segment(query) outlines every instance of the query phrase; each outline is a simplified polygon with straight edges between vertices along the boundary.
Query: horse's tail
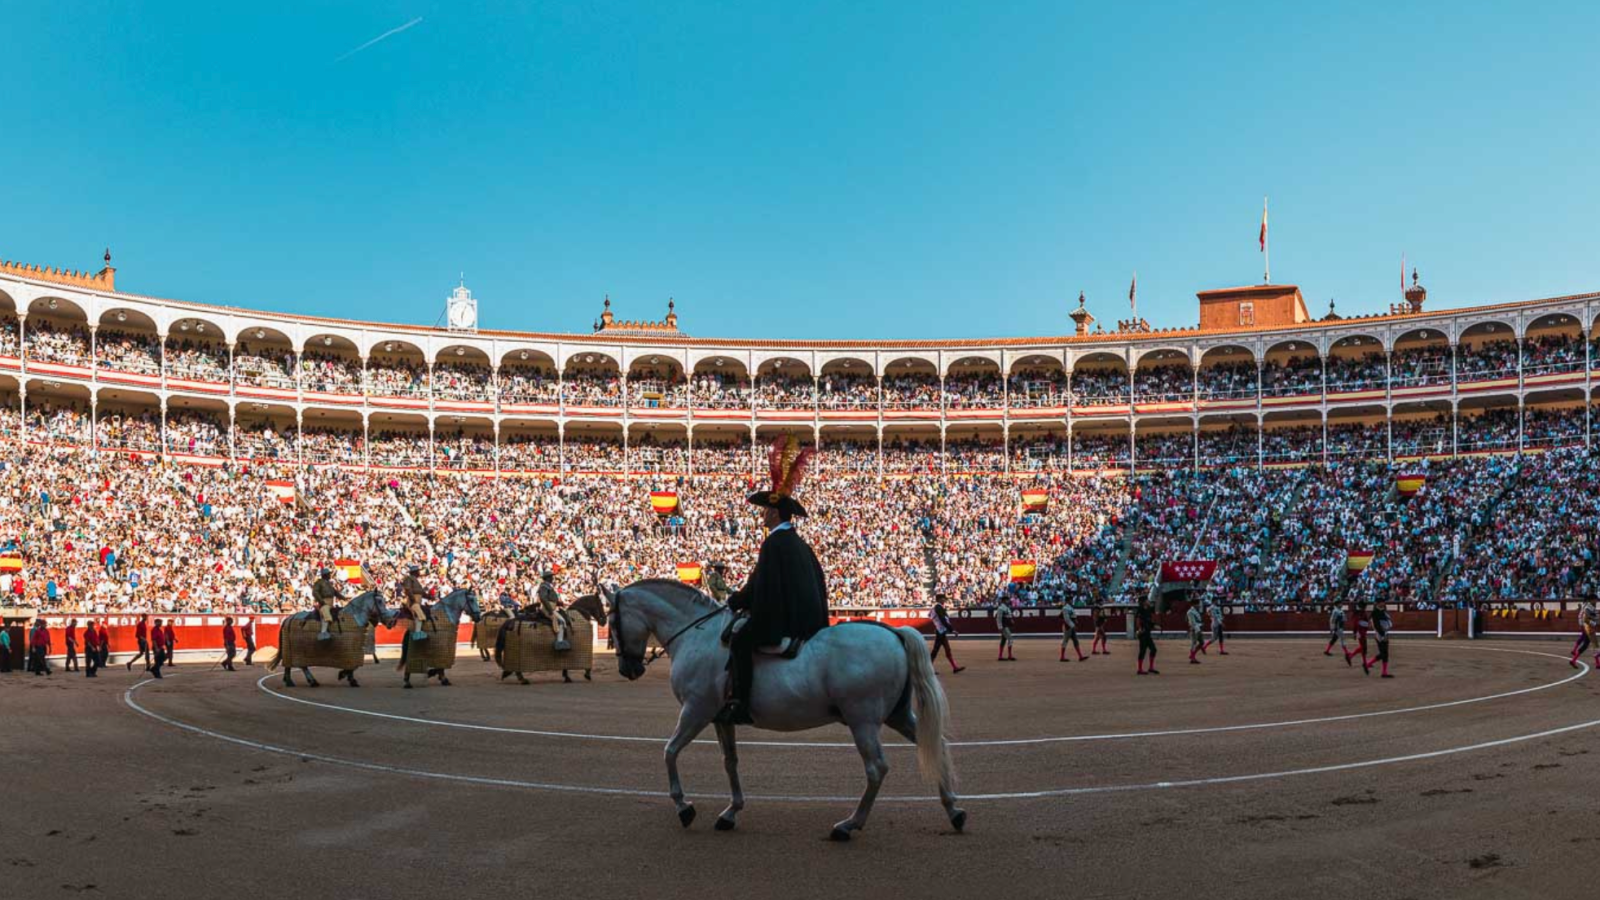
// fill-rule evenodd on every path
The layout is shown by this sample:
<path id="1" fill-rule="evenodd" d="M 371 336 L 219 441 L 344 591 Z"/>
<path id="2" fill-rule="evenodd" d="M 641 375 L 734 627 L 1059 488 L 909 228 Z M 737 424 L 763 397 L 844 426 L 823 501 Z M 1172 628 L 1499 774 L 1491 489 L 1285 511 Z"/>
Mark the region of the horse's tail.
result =
<path id="1" fill-rule="evenodd" d="M 285 638 L 287 625 L 289 620 L 285 619 L 279 623 L 279 634 L 278 645 L 275 649 L 275 654 L 267 666 L 267 671 L 275 671 L 285 655 Z"/>
<path id="2" fill-rule="evenodd" d="M 954 791 L 955 777 L 945 734 L 948 715 L 947 698 L 935 674 L 923 635 L 911 627 L 899 627 L 894 630 L 904 647 L 909 673 L 909 682 L 917 720 L 916 738 L 918 765 L 924 777 L 937 782 L 943 788 Z"/>

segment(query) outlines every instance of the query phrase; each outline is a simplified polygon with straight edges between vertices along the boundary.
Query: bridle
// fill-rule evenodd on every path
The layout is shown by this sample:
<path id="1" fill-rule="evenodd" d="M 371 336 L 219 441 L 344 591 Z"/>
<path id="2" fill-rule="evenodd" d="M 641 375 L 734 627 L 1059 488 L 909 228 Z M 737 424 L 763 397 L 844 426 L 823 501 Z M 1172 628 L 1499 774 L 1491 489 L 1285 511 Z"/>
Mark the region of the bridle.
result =
<path id="1" fill-rule="evenodd" d="M 672 643 L 684 634 L 696 628 L 725 611 L 727 607 L 717 604 L 713 609 L 683 626 L 661 643 L 663 653 L 646 657 L 642 654 L 629 654 L 624 651 L 625 642 L 621 629 L 621 607 L 622 591 L 618 590 L 613 596 L 608 626 L 614 643 L 616 657 L 625 662 L 637 663 L 642 671 L 654 661 L 669 652 Z"/>

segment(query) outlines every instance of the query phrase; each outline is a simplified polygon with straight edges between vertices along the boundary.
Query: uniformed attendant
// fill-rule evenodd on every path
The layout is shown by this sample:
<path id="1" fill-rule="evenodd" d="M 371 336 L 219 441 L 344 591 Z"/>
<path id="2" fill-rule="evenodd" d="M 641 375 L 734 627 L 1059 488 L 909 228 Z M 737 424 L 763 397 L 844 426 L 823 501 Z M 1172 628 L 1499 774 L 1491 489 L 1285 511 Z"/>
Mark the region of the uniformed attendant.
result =
<path id="1" fill-rule="evenodd" d="M 143 659 L 146 671 L 151 667 L 151 655 L 149 630 L 150 626 L 148 614 L 141 614 L 136 626 L 137 653 L 131 659 L 126 662 L 126 667 L 129 672 L 134 662 Z"/>
<path id="2" fill-rule="evenodd" d="M 1377 650 L 1377 656 L 1371 660 L 1364 660 L 1364 667 L 1370 672 L 1371 665 L 1381 662 L 1381 678 L 1393 678 L 1388 671 L 1390 634 L 1392 627 L 1392 621 L 1383 601 L 1378 601 L 1375 605 L 1371 619 Z"/>
<path id="3" fill-rule="evenodd" d="M 245 666 L 253 666 L 253 654 L 257 648 L 254 639 L 254 616 L 249 616 L 240 628 L 240 635 L 243 639 L 245 644 L 245 656 L 243 662 Z"/>
<path id="4" fill-rule="evenodd" d="M 1003 598 L 995 605 L 994 612 L 996 624 L 1000 634 L 997 661 L 1014 661 L 1013 621 L 1015 614 L 1009 600 Z"/>
<path id="5" fill-rule="evenodd" d="M 105 632 L 96 626 L 95 622 L 91 619 L 86 621 L 83 633 L 84 659 L 84 670 L 86 679 L 97 677 L 97 670 L 103 665 L 103 658 L 102 651 Z"/>
<path id="6" fill-rule="evenodd" d="M 318 580 L 314 583 L 312 593 L 316 611 L 321 622 L 317 641 L 323 641 L 332 639 L 329 630 L 334 614 L 333 608 L 335 601 L 346 599 L 343 590 L 333 578 L 331 569 L 321 568 Z"/>
<path id="7" fill-rule="evenodd" d="M 1204 646 L 1204 637 L 1201 604 L 1197 602 L 1191 602 L 1186 612 L 1186 619 L 1190 639 L 1189 664 L 1201 664 L 1196 655 Z"/>
<path id="8" fill-rule="evenodd" d="M 162 636 L 163 651 L 165 655 L 165 664 L 170 667 L 175 666 L 175 650 L 176 646 L 175 617 L 169 617 L 163 627 Z"/>
<path id="9" fill-rule="evenodd" d="M 965 667 L 957 665 L 954 659 L 949 638 L 957 633 L 954 628 L 945 605 L 946 595 L 938 593 L 930 618 L 935 634 L 930 660 L 936 660 L 940 649 L 943 648 L 953 674 L 963 671 Z"/>
<path id="10" fill-rule="evenodd" d="M 720 603 L 726 603 L 732 591 L 726 580 L 726 563 L 719 560 L 710 562 L 709 567 L 710 571 L 706 579 L 707 590 L 713 599 Z"/>
<path id="11" fill-rule="evenodd" d="M 514 618 L 521 607 L 515 599 L 508 588 L 503 588 L 498 601 L 501 609 Z"/>
<path id="12" fill-rule="evenodd" d="M 536 599 L 540 614 L 548 619 L 555 632 L 555 640 L 551 648 L 556 651 L 564 651 L 572 648 L 568 637 L 568 625 L 560 595 L 553 583 L 554 574 L 553 570 L 546 570 L 541 573 L 541 581 L 536 592 Z"/>
<path id="13" fill-rule="evenodd" d="M 1224 626 L 1225 614 L 1223 604 L 1217 600 L 1207 604 L 1207 613 L 1209 617 L 1211 626 L 1211 638 L 1204 643 L 1201 649 L 1203 654 L 1213 643 L 1219 646 L 1219 655 L 1228 655 L 1225 646 L 1225 635 Z"/>
<path id="14" fill-rule="evenodd" d="M 151 662 L 147 669 L 153 677 L 158 679 L 162 678 L 161 670 L 164 659 L 164 632 L 161 619 L 157 618 L 152 622 L 150 638 L 150 650 Z"/>
<path id="15" fill-rule="evenodd" d="M 429 638 L 424 628 L 426 617 L 424 602 L 428 592 L 420 580 L 421 566 L 411 565 L 401 585 L 400 592 L 413 620 L 413 628 L 410 634 L 412 640 L 424 640 Z"/>
<path id="16" fill-rule="evenodd" d="M 1076 609 L 1069 604 L 1062 609 L 1062 637 L 1059 661 L 1067 661 L 1065 654 L 1069 641 L 1077 655 L 1077 661 L 1083 661 L 1088 658 L 1082 653 L 1078 638 L 1078 631 L 1076 623 Z"/>
<path id="17" fill-rule="evenodd" d="M 1093 609 L 1093 631 L 1091 643 L 1091 655 L 1101 654 L 1109 656 L 1107 625 L 1109 614 L 1103 606 L 1097 605 Z"/>
<path id="18" fill-rule="evenodd" d="M 43 619 L 34 619 L 34 624 L 29 637 L 29 655 L 30 667 L 35 675 L 52 675 L 48 660 L 50 646 L 50 639 L 47 627 Z"/>
<path id="19" fill-rule="evenodd" d="M 1573 648 L 1570 663 L 1573 668 L 1581 668 L 1577 660 L 1584 650 L 1593 644 L 1600 629 L 1600 606 L 1597 606 L 1596 599 L 1592 596 L 1584 601 L 1579 611 L 1580 634 Z M 1600 652 L 1596 653 L 1596 665 L 1600 668 Z"/>
<path id="20" fill-rule="evenodd" d="M 78 621 L 75 617 L 68 622 L 63 635 L 66 653 L 63 671 L 68 672 L 75 671 L 80 669 L 78 649 L 79 640 L 78 631 Z"/>
<path id="21" fill-rule="evenodd" d="M 225 617 L 222 629 L 222 636 L 225 652 L 225 657 L 221 664 L 222 668 L 228 671 L 237 671 L 233 663 L 237 653 L 236 640 L 236 633 L 233 617 Z"/>
<path id="22" fill-rule="evenodd" d="M 1135 629 L 1138 642 L 1138 665 L 1137 674 L 1146 674 L 1145 661 L 1147 654 L 1149 659 L 1148 674 L 1160 674 L 1155 668 L 1157 649 L 1153 636 L 1155 628 L 1153 604 L 1148 596 L 1140 598 L 1135 614 Z"/>
<path id="23" fill-rule="evenodd" d="M 1346 619 L 1345 609 L 1340 605 L 1336 604 L 1330 608 L 1329 617 L 1329 641 L 1325 651 L 1325 656 L 1331 656 L 1332 650 L 1336 644 L 1340 647 L 1341 651 L 1348 651 L 1345 645 L 1344 630 Z"/>
<path id="24" fill-rule="evenodd" d="M 778 438 L 769 455 L 772 489 L 754 492 L 746 500 L 762 509 L 763 523 L 768 530 L 755 565 L 743 587 L 729 596 L 728 607 L 748 615 L 736 626 L 730 642 L 731 699 L 717 715 L 718 723 L 750 724 L 755 648 L 808 638 L 829 625 L 825 575 L 814 552 L 797 531 L 794 519 L 806 517 L 806 510 L 793 495 L 805 471 L 812 451 L 800 448 L 795 437 Z"/>
<path id="25" fill-rule="evenodd" d="M 1363 661 L 1364 672 L 1370 675 L 1370 667 L 1367 662 L 1366 656 L 1368 645 L 1368 635 L 1370 628 L 1370 624 L 1367 618 L 1364 601 L 1356 601 L 1353 608 L 1353 627 L 1356 635 L 1357 645 L 1353 650 L 1346 651 L 1347 666 L 1351 664 L 1354 657 L 1359 656 Z"/>

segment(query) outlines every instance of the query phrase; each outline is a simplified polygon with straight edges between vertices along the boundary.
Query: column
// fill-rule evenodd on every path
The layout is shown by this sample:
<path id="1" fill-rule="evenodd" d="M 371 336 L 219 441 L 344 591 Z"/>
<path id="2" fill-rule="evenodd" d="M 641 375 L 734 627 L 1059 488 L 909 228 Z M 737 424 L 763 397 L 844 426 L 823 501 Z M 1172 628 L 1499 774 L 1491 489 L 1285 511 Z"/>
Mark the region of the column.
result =
<path id="1" fill-rule="evenodd" d="M 164 396 L 160 398 L 159 406 L 160 412 L 160 427 L 158 438 L 157 452 L 162 456 L 166 455 L 166 444 L 167 408 L 168 410 L 167 398 Z"/>

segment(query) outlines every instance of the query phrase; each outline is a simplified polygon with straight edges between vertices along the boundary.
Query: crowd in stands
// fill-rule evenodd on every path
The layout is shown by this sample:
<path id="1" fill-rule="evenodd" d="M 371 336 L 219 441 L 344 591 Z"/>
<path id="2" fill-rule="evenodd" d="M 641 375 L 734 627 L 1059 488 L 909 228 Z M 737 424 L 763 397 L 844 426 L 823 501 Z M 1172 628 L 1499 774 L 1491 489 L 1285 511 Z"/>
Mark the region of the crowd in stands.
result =
<path id="1" fill-rule="evenodd" d="M 558 404 L 561 396 L 561 383 L 555 372 L 528 366 L 503 366 L 499 373 L 499 389 L 501 402 L 517 404 Z"/>
<path id="2" fill-rule="evenodd" d="M 1203 401 L 1254 398 L 1257 390 L 1258 366 L 1249 359 L 1237 361 L 1224 361 L 1204 365 L 1199 372 L 1199 398 Z"/>
<path id="3" fill-rule="evenodd" d="M 620 375 L 572 370 L 565 373 L 562 384 L 563 402 L 569 406 L 592 407 L 615 407 L 624 405 L 623 381 Z"/>
<path id="4" fill-rule="evenodd" d="M 1127 405 L 1130 400 L 1127 368 L 1116 366 L 1108 368 L 1085 368 L 1074 371 L 1069 381 L 1073 405 L 1082 407 L 1114 405 Z"/>
<path id="5" fill-rule="evenodd" d="M 160 375 L 162 352 L 160 343 L 155 335 L 119 331 L 114 329 L 100 329 L 96 336 L 96 365 L 98 369 L 128 372 L 154 376 Z"/>
<path id="6" fill-rule="evenodd" d="M 307 350 L 300 358 L 300 371 L 304 390 L 340 394 L 360 394 L 363 378 L 360 360 L 335 353 Z M 275 387 L 293 384 L 293 355 L 279 356 L 264 349 L 259 353 L 249 353 L 242 343 L 240 353 L 235 355 L 235 363 L 243 377 L 249 378 L 252 383 Z"/>
<path id="7" fill-rule="evenodd" d="M 1203 468 L 1192 467 L 1195 434 L 1184 430 L 1138 436 L 1140 473 L 1064 474 L 1069 438 L 1057 432 L 1020 433 L 1010 447 L 1013 475 L 1002 475 L 1007 449 L 990 436 L 884 436 L 881 454 L 876 437 L 827 440 L 802 496 L 812 515 L 802 526 L 826 566 L 831 592 L 839 606 L 926 605 L 932 589 L 948 593 L 957 606 L 987 605 L 1003 597 L 1034 605 L 1126 601 L 1149 592 L 1167 560 L 1204 557 L 1220 564 L 1207 590 L 1233 604 L 1259 607 L 1381 597 L 1425 604 L 1518 598 L 1561 599 L 1600 589 L 1595 522 L 1600 520 L 1600 455 L 1576 446 L 1516 455 L 1519 418 L 1531 445 L 1582 443 L 1585 408 L 1492 408 L 1461 421 L 1464 442 L 1512 452 L 1442 461 L 1385 463 L 1389 439 L 1397 456 L 1429 454 L 1448 443 L 1449 419 L 1417 416 L 1382 424 L 1329 423 L 1330 464 L 1266 470 L 1253 466 L 1258 440 L 1272 462 L 1318 462 L 1323 427 L 1204 429 L 1199 437 Z M 0 446 L 0 548 L 21 552 L 26 566 L 0 586 L 46 608 L 61 610 L 277 610 L 304 607 L 316 567 L 340 556 L 363 559 L 385 580 L 414 560 L 445 580 L 526 595 L 542 567 L 555 567 L 568 594 L 587 591 L 593 578 L 673 577 L 678 561 L 728 560 L 735 581 L 748 572 L 762 535 L 745 497 L 763 466 L 747 444 L 695 444 L 696 477 L 687 476 L 689 445 L 671 433 L 636 435 L 627 449 L 634 478 L 614 478 L 625 462 L 620 437 L 570 433 L 564 450 L 552 434 L 504 430 L 497 450 L 501 468 L 538 474 L 497 480 L 468 474 L 495 466 L 493 433 L 440 426 L 430 451 L 425 431 L 374 428 L 365 446 L 358 427 L 311 427 L 240 414 L 230 436 L 225 413 L 175 406 L 165 414 L 101 407 L 97 442 L 104 450 L 165 451 L 174 456 L 226 456 L 230 438 L 240 462 L 202 466 L 90 450 L 89 415 L 84 404 L 29 396 L 30 442 Z M 1073 465 L 1078 470 L 1126 468 L 1130 442 L 1125 430 L 1074 434 Z M 647 500 L 652 489 L 676 491 L 681 504 L 671 517 L 658 516 Z M 1045 509 L 1022 509 L 1020 490 L 1035 483 L 1049 494 Z M 1421 472 L 1426 486 L 1413 498 L 1399 494 L 1396 475 Z M 273 479 L 295 483 L 294 502 L 283 503 L 264 488 Z M 16 408 L 0 405 L 0 435 L 18 434 Z M 1014 559 L 1038 565 L 1032 581 L 1011 583 Z M 1364 551 L 1374 559 L 1359 575 L 1346 574 L 1346 558 Z M 297 465 L 296 455 L 349 468 Z M 412 471 L 355 468 L 369 452 L 373 465 Z"/>
<path id="8" fill-rule="evenodd" d="M 1023 368 L 1014 371 L 1007 381 L 1008 403 L 1010 407 L 1022 409 L 1048 407 L 1062 407 L 1068 405 L 1068 387 L 1066 372 L 1059 368 Z"/>
<path id="9" fill-rule="evenodd" d="M 944 378 L 943 399 L 945 409 L 1000 409 L 1005 403 L 1005 383 L 996 369 L 951 373 Z"/>
<path id="10" fill-rule="evenodd" d="M 816 402 L 816 382 L 808 373 L 790 375 L 780 368 L 775 368 L 770 372 L 759 375 L 755 382 L 754 392 L 756 409 L 814 409 Z"/>
<path id="11" fill-rule="evenodd" d="M 165 366 L 168 377 L 215 383 L 227 383 L 230 379 L 231 365 L 226 345 L 218 345 L 202 340 L 184 338 L 168 340 L 165 352 Z"/>
<path id="12" fill-rule="evenodd" d="M 712 371 L 696 372 L 689 383 L 690 400 L 696 408 L 709 409 L 749 409 L 753 400 L 750 381 L 739 373 Z"/>
<path id="13" fill-rule="evenodd" d="M 438 399 L 493 403 L 496 396 L 496 388 L 492 369 L 485 364 L 446 360 L 436 364 L 432 373 L 433 395 Z"/>
<path id="14" fill-rule="evenodd" d="M 879 402 L 879 382 L 871 373 L 863 370 L 840 369 L 823 375 L 816 381 L 817 404 L 824 409 L 876 408 Z"/>
<path id="15" fill-rule="evenodd" d="M 1323 362 L 1315 355 L 1293 355 L 1282 359 L 1269 359 L 1261 368 L 1262 397 L 1304 396 L 1323 393 Z"/>
<path id="16" fill-rule="evenodd" d="M 1134 402 L 1143 404 L 1185 402 L 1191 401 L 1195 395 L 1194 372 L 1188 365 L 1160 365 L 1136 370 L 1134 385 Z"/>
<path id="17" fill-rule="evenodd" d="M 369 395 L 401 397 L 426 397 L 428 393 L 428 367 L 419 361 L 394 358 L 380 361 L 376 359 L 369 360 L 365 373 L 366 390 Z"/>

